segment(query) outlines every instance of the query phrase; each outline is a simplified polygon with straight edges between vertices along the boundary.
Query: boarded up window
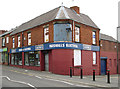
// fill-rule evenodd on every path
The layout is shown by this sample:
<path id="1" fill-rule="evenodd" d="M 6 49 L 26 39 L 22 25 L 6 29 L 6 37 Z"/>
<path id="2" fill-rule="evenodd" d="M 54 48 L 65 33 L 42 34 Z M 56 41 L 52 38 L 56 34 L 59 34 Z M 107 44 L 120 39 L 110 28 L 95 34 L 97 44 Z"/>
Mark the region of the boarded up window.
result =
<path id="1" fill-rule="evenodd" d="M 93 64 L 96 64 L 96 52 L 93 52 Z"/>
<path id="2" fill-rule="evenodd" d="M 74 50 L 74 66 L 80 66 L 81 64 L 81 50 Z"/>

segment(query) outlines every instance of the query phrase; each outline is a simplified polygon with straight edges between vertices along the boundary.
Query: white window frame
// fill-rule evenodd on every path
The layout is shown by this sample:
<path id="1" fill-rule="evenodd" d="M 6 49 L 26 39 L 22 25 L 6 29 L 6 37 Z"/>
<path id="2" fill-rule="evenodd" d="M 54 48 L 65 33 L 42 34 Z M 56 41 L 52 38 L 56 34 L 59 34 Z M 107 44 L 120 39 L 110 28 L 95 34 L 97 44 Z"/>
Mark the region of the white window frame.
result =
<path id="1" fill-rule="evenodd" d="M 75 26 L 75 42 L 80 42 L 80 27 Z"/>
<path id="2" fill-rule="evenodd" d="M 93 52 L 93 64 L 97 64 L 97 56 L 96 52 Z"/>
<path id="3" fill-rule="evenodd" d="M 6 43 L 9 43 L 9 37 L 6 37 Z"/>
<path id="4" fill-rule="evenodd" d="M 31 45 L 31 32 L 29 32 L 28 35 L 28 45 Z"/>
<path id="5" fill-rule="evenodd" d="M 5 46 L 5 38 L 2 38 L 2 46 Z"/>
<path id="6" fill-rule="evenodd" d="M 44 30 L 44 42 L 49 42 L 49 27 L 45 27 Z"/>
<path id="7" fill-rule="evenodd" d="M 81 50 L 76 50 L 75 48 L 74 53 L 74 66 L 81 66 Z"/>
<path id="8" fill-rule="evenodd" d="M 18 36 L 18 47 L 20 47 L 20 36 Z"/>
<path id="9" fill-rule="evenodd" d="M 13 44 L 13 48 L 15 48 L 15 38 L 14 37 L 12 38 Z"/>
<path id="10" fill-rule="evenodd" d="M 91 43 L 96 44 L 96 32 L 94 30 L 92 33 L 92 40 L 93 42 Z"/>

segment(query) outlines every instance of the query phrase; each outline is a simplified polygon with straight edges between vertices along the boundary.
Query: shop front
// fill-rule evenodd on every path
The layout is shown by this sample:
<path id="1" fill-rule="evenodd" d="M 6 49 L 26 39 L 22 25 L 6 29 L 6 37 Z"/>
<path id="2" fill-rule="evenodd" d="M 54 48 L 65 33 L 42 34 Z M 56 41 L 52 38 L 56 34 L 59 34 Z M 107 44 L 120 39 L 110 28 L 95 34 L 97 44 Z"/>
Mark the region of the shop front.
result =
<path id="1" fill-rule="evenodd" d="M 83 74 L 86 75 L 92 75 L 93 68 L 94 69 L 96 69 L 96 74 L 99 74 L 100 72 L 99 67 L 100 69 L 99 60 L 100 62 L 99 49 L 100 49 L 99 46 L 95 46 L 82 44 L 77 43 L 63 42 L 58 42 L 56 43 L 47 43 L 45 44 L 32 46 L 20 48 L 18 49 L 12 49 L 10 50 L 11 56 L 11 65 L 14 66 L 22 66 L 22 68 L 35 70 L 44 71 L 48 71 L 56 74 L 69 75 L 70 67 L 73 67 L 74 69 L 73 73 L 76 75 L 78 75 L 80 74 L 80 70 L 76 68 L 83 68 L 84 70 Z"/>
<path id="2" fill-rule="evenodd" d="M 28 46 L 30 47 L 26 47 L 15 49 L 11 49 L 10 51 L 11 55 L 10 53 L 11 57 L 11 60 L 10 65 L 13 66 L 25 68 L 30 69 L 37 70 L 41 70 L 40 65 L 40 56 L 41 58 L 40 54 L 41 52 L 39 46 L 38 47 L 32 46 Z"/>
<path id="3" fill-rule="evenodd" d="M 9 58 L 8 49 L 6 48 L 2 48 L 4 49 L 0 49 L 0 56 L 1 54 L 0 62 L 3 64 L 8 65 L 9 63 Z"/>

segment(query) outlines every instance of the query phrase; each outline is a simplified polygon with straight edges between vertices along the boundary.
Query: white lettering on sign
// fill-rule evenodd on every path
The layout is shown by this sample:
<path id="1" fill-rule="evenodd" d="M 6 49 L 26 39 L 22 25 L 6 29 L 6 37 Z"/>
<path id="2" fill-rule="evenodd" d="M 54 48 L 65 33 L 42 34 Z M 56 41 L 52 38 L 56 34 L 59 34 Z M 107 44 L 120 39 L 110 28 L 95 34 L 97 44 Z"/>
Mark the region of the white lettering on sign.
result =
<path id="1" fill-rule="evenodd" d="M 52 44 L 48 46 L 51 48 L 56 47 L 65 47 L 65 45 L 63 44 Z"/>
<path id="2" fill-rule="evenodd" d="M 12 53 L 15 53 L 16 51 L 16 49 L 12 49 Z"/>
<path id="3" fill-rule="evenodd" d="M 31 48 L 25 48 L 22 50 L 26 51 L 31 50 Z"/>
<path id="4" fill-rule="evenodd" d="M 74 44 L 66 44 L 66 47 L 71 47 L 78 48 L 78 45 Z"/>
<path id="5" fill-rule="evenodd" d="M 19 51 L 22 51 L 22 49 L 19 49 Z"/>

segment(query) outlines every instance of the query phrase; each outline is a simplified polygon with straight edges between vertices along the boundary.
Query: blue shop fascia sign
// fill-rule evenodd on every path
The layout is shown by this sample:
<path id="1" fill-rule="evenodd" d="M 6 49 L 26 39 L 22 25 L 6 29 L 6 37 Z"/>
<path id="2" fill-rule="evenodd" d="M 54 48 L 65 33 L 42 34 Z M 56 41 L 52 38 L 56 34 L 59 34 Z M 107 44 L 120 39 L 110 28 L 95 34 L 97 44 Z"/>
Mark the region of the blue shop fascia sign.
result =
<path id="1" fill-rule="evenodd" d="M 100 49 L 100 47 L 99 46 L 87 45 L 82 44 L 78 43 L 74 43 L 64 42 L 59 42 L 57 43 L 47 43 L 39 45 L 34 46 L 30 46 L 21 48 L 13 49 L 10 50 L 10 53 L 24 52 L 36 51 L 41 50 L 59 49 L 75 49 L 86 50 L 99 51 Z"/>

